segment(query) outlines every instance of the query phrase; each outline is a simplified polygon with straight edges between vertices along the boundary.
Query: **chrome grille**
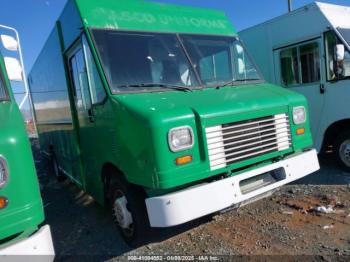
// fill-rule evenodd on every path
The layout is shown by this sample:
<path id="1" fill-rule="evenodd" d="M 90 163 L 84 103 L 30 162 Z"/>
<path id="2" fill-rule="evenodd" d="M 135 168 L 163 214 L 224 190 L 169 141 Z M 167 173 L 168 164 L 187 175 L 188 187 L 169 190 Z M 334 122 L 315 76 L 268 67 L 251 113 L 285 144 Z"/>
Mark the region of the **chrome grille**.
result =
<path id="1" fill-rule="evenodd" d="M 206 128 L 206 133 L 211 171 L 214 170 L 225 167 L 228 165 L 255 157 L 268 153 L 282 151 L 290 148 L 291 144 L 291 139 L 289 119 L 288 114 L 280 114 L 276 115 L 222 125 L 215 126 Z"/>

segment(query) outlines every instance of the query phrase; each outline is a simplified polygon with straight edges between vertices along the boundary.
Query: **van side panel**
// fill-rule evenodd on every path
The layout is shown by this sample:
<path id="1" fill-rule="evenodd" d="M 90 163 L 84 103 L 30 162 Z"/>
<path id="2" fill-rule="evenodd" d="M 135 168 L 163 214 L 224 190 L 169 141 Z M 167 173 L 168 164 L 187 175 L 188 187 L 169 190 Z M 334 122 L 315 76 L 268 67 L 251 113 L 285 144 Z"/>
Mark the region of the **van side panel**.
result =
<path id="1" fill-rule="evenodd" d="M 80 176 L 81 171 L 79 167 L 80 157 L 77 136 L 74 130 L 65 69 L 62 55 L 58 30 L 56 27 L 51 34 L 36 62 L 29 76 L 29 81 L 36 117 L 41 149 L 45 154 L 51 154 L 51 146 L 54 150 L 55 156 L 61 167 L 66 173 L 75 177 Z"/>

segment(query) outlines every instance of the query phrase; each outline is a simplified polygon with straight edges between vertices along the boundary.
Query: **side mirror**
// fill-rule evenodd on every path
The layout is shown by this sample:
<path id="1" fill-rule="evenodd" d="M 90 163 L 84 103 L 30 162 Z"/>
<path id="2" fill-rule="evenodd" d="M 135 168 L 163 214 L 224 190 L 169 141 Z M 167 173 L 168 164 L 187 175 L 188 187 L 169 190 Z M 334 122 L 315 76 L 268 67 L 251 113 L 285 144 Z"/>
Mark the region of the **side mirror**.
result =
<path id="1" fill-rule="evenodd" d="M 342 44 L 337 44 L 335 48 L 336 50 L 336 57 L 337 61 L 343 61 L 345 57 L 345 46 Z"/>
<path id="2" fill-rule="evenodd" d="M 14 37 L 6 35 L 2 35 L 0 36 L 1 40 L 2 44 L 3 44 L 4 48 L 10 51 L 18 51 L 19 45 L 17 41 Z"/>
<path id="3" fill-rule="evenodd" d="M 23 71 L 20 63 L 16 58 L 6 57 L 5 56 L 4 60 L 8 76 L 8 77 L 10 81 L 15 81 L 19 82 L 23 81 Z"/>

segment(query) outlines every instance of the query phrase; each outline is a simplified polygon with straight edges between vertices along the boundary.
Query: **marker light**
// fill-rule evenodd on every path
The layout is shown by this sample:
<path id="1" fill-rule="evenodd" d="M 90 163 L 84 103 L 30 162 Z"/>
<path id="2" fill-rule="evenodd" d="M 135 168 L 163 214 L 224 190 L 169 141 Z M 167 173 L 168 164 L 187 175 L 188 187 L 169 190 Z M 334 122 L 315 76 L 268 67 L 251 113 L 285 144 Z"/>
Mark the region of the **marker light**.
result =
<path id="1" fill-rule="evenodd" d="M 6 184 L 8 180 L 8 176 L 9 177 L 7 164 L 5 159 L 0 156 L 0 189 L 4 187 Z"/>
<path id="2" fill-rule="evenodd" d="M 8 204 L 8 199 L 4 197 L 0 197 L 0 209 L 6 208 Z"/>
<path id="3" fill-rule="evenodd" d="M 294 107 L 293 110 L 293 119 L 294 123 L 298 125 L 298 124 L 302 124 L 306 122 L 306 111 L 304 106 L 300 106 L 298 107 Z"/>
<path id="4" fill-rule="evenodd" d="M 193 131 L 191 127 L 187 126 L 182 126 L 184 127 L 175 128 L 170 130 L 168 136 L 168 141 L 170 148 L 173 152 L 176 152 L 188 149 L 193 147 L 194 143 L 193 135 Z"/>
<path id="5" fill-rule="evenodd" d="M 303 128 L 299 128 L 296 130 L 296 134 L 298 135 L 302 135 L 305 134 L 305 129 Z"/>
<path id="6" fill-rule="evenodd" d="M 190 155 L 185 156 L 176 158 L 176 165 L 182 165 L 192 162 L 192 156 Z"/>

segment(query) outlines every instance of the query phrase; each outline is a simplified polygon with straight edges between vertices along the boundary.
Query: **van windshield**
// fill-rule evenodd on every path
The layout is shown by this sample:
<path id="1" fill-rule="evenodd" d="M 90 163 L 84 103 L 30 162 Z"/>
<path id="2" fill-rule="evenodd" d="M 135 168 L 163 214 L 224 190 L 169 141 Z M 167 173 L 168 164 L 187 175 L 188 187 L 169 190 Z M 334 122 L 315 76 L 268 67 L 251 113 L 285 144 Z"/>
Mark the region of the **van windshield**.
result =
<path id="1" fill-rule="evenodd" d="M 126 92 L 155 91 L 167 89 L 189 90 L 200 87 L 215 87 L 230 82 L 238 81 L 235 84 L 253 80 L 260 80 L 260 76 L 239 41 L 234 37 L 182 35 L 159 33 L 129 32 L 124 32 L 113 30 L 106 30 L 94 29 L 92 32 L 103 67 L 113 93 Z"/>
<path id="2" fill-rule="evenodd" d="M 260 80 L 260 76 L 256 68 L 250 59 L 240 41 L 232 37 L 189 35 L 181 35 L 184 45 L 198 73 L 203 84 L 208 87 L 220 85 L 231 82 L 240 82 Z"/>

